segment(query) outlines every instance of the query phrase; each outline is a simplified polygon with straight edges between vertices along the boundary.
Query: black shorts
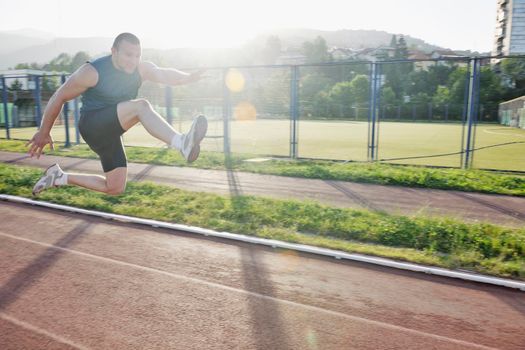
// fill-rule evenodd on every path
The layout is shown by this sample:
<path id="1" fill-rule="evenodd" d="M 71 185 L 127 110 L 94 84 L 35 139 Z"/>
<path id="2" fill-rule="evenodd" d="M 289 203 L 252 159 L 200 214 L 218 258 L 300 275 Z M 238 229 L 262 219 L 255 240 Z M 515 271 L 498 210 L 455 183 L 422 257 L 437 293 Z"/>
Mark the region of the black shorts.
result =
<path id="1" fill-rule="evenodd" d="M 92 150 L 99 155 L 104 172 L 108 172 L 119 167 L 127 167 L 127 160 L 121 136 L 125 131 L 120 124 L 117 113 L 117 105 L 113 105 L 107 107 L 82 113 L 79 122 L 79 130 L 82 137 Z"/>

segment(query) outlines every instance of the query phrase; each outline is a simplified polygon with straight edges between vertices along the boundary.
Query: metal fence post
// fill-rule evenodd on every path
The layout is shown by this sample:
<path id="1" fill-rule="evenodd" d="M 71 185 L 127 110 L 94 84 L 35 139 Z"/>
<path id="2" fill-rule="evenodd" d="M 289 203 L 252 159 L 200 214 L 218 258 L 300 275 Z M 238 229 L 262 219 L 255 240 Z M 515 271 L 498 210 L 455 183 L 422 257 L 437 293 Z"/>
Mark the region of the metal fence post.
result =
<path id="1" fill-rule="evenodd" d="M 290 114 L 291 119 L 290 128 L 290 156 L 292 159 L 296 159 L 298 155 L 297 153 L 298 143 L 297 132 L 298 108 L 298 88 L 299 82 L 298 71 L 298 67 L 295 65 L 291 67 L 291 71 L 290 94 Z"/>
<path id="2" fill-rule="evenodd" d="M 378 118 L 379 98 L 379 69 L 379 65 L 375 62 L 371 62 L 370 83 L 369 115 L 368 152 L 368 160 L 372 161 L 376 160 L 377 155 L 376 134 L 376 122 Z"/>
<path id="3" fill-rule="evenodd" d="M 78 128 L 79 118 L 79 99 L 78 97 L 74 99 L 74 115 L 75 129 L 75 133 L 76 143 L 77 145 L 80 143 L 79 126 Z"/>
<path id="4" fill-rule="evenodd" d="M 468 61 L 467 69 L 465 77 L 464 99 L 461 117 L 462 127 L 461 137 L 460 150 L 460 163 L 459 167 L 462 168 L 464 167 L 465 157 L 465 151 L 464 147 L 465 137 L 465 129 L 468 111 L 468 104 L 470 89 L 469 90 L 470 73 L 472 64 L 471 60 Z"/>
<path id="5" fill-rule="evenodd" d="M 368 119 L 368 123 L 367 146 L 367 160 L 370 161 L 372 160 L 372 118 L 374 107 L 375 109 L 374 102 L 374 96 L 375 92 L 374 91 L 375 63 L 370 63 L 369 80 L 369 100 Z"/>
<path id="6" fill-rule="evenodd" d="M 227 76 L 228 72 L 227 68 L 223 70 L 223 109 L 223 149 L 227 162 L 231 161 L 230 160 L 231 145 L 230 142 L 230 125 L 231 105 L 229 89 L 226 83 Z"/>
<path id="7" fill-rule="evenodd" d="M 3 107 L 5 119 L 6 131 L 6 136 L 9 141 L 10 137 L 9 121 L 8 106 L 8 100 L 7 87 L 5 77 L 1 76 L 2 89 L 2 93 Z"/>
<path id="8" fill-rule="evenodd" d="M 38 128 L 40 128 L 42 115 L 41 104 L 41 94 L 40 81 L 40 77 L 38 76 L 34 76 L 35 82 L 35 87 L 34 94 L 36 105 L 36 119 L 35 117 L 36 123 Z"/>
<path id="9" fill-rule="evenodd" d="M 472 124 L 473 131 L 471 141 L 471 152 L 470 159 L 469 168 L 472 168 L 475 154 L 475 149 L 476 133 L 477 129 L 478 119 L 481 115 L 480 102 L 480 95 L 481 61 L 480 57 L 476 60 L 478 61 L 476 78 L 474 80 L 474 88 L 475 86 L 474 93 L 474 115 L 473 119 Z"/>
<path id="10" fill-rule="evenodd" d="M 168 85 L 165 89 L 165 99 L 166 111 L 166 115 L 167 121 L 169 125 L 172 125 L 173 121 L 172 106 L 172 87 Z"/>
<path id="11" fill-rule="evenodd" d="M 69 108 L 68 102 L 65 102 L 63 106 L 63 114 L 65 129 L 65 147 L 70 147 L 69 127 L 69 120 L 68 116 Z M 66 81 L 66 77 L 64 73 L 61 77 L 61 81 L 63 85 Z"/>
<path id="12" fill-rule="evenodd" d="M 479 95 L 478 85 L 479 75 L 479 69 L 480 61 L 478 58 L 474 58 L 470 66 L 469 87 L 468 101 L 467 106 L 468 110 L 467 117 L 467 133 L 465 145 L 465 157 L 463 167 L 465 169 L 471 168 L 471 160 L 473 149 L 474 144 L 473 129 L 475 127 L 475 123 L 477 111 L 477 107 Z"/>
<path id="13" fill-rule="evenodd" d="M 377 106 L 377 113 L 376 118 L 374 122 L 375 134 L 375 144 L 374 142 L 375 149 L 374 156 L 374 160 L 378 161 L 379 145 L 379 139 L 380 125 L 381 115 L 379 109 L 382 104 L 381 97 L 382 84 L 383 82 L 382 71 L 383 67 L 381 63 L 377 63 L 376 78 L 375 99 L 376 99 L 375 105 Z"/>

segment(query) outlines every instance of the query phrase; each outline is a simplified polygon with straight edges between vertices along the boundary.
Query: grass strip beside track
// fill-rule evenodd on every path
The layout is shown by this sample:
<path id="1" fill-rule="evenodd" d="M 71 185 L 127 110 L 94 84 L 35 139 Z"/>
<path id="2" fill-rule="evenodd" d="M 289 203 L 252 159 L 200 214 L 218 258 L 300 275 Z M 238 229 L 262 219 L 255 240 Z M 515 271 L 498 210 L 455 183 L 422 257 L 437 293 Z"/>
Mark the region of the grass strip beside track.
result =
<path id="1" fill-rule="evenodd" d="M 274 159 L 264 162 L 246 162 L 245 160 L 256 157 L 252 155 L 234 155 L 230 160 L 228 167 L 234 170 L 256 173 L 316 179 L 349 181 L 379 184 L 464 191 L 521 196 L 525 196 L 525 176 L 514 175 L 478 170 L 468 170 L 394 165 L 374 163 L 348 163 L 325 161 L 298 160 L 300 161 Z M 126 153 L 130 162 L 164 165 L 188 166 L 178 152 L 173 150 L 145 147 L 126 147 Z M 220 153 L 210 152 L 201 152 L 200 158 L 190 166 L 207 169 L 226 169 L 224 155 Z M 97 159 L 97 156 L 85 144 L 66 148 L 57 146 L 57 150 L 46 153 L 52 155 Z M 2 140 L 0 144 L 0 150 L 16 152 L 27 152 L 24 141 Z"/>
<path id="2" fill-rule="evenodd" d="M 359 210 L 334 208 L 312 202 L 270 199 L 251 196 L 230 197 L 185 191 L 151 183 L 130 183 L 125 193 L 118 196 L 109 196 L 75 187 L 64 187 L 52 189 L 41 194 L 40 200 L 94 210 L 196 226 L 217 230 L 341 250 L 454 269 L 464 269 L 501 277 L 508 277 L 525 280 L 525 229 L 511 229 L 488 224 L 468 224 L 446 218 L 410 217 Z M 40 169 L 0 164 L 0 193 L 31 198 L 32 186 L 42 173 Z"/>

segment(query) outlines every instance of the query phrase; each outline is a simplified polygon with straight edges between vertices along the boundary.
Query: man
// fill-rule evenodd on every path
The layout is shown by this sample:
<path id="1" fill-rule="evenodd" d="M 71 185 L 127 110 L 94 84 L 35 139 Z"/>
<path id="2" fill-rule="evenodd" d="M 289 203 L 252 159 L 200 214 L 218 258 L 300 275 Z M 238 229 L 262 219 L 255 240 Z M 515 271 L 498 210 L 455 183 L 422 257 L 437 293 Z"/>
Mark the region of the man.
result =
<path id="1" fill-rule="evenodd" d="M 171 85 L 185 84 L 201 79 L 202 71 L 191 74 L 168 68 L 160 68 L 152 63 L 141 61 L 141 48 L 139 39 L 131 33 L 122 33 L 116 37 L 109 55 L 85 64 L 72 74 L 66 82 L 54 93 L 45 109 L 40 129 L 27 144 L 30 156 L 39 158 L 46 144 L 54 149 L 53 142 L 50 131 L 65 102 L 82 95 L 82 104 L 79 131 L 90 148 L 99 155 L 105 176 L 67 173 L 56 164 L 48 168 L 33 189 L 34 196 L 48 188 L 65 185 L 75 185 L 112 195 L 122 194 L 125 189 L 127 180 L 127 160 L 122 142 L 121 135 L 139 122 L 153 136 L 165 142 L 171 147 L 179 150 L 188 162 L 194 162 L 200 154 L 200 143 L 205 136 L 207 129 L 207 122 L 205 116 L 197 116 L 187 134 L 181 134 L 176 131 L 155 111 L 146 99 L 136 99 L 139 88 L 144 80 Z"/>

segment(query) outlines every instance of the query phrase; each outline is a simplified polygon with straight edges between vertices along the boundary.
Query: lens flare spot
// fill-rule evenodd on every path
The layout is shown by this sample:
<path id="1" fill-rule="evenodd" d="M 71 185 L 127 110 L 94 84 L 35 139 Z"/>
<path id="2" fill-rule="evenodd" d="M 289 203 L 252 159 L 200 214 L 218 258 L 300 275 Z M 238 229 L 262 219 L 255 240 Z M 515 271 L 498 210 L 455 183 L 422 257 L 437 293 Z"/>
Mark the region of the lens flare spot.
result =
<path id="1" fill-rule="evenodd" d="M 256 115 L 257 115 L 255 106 L 249 102 L 245 101 L 239 103 L 235 106 L 233 115 L 235 120 L 242 121 L 256 120 Z"/>
<path id="2" fill-rule="evenodd" d="M 235 92 L 239 92 L 243 90 L 245 85 L 245 79 L 241 71 L 231 68 L 233 69 L 229 69 L 227 74 L 226 75 L 225 81 L 226 85 L 230 91 Z"/>

